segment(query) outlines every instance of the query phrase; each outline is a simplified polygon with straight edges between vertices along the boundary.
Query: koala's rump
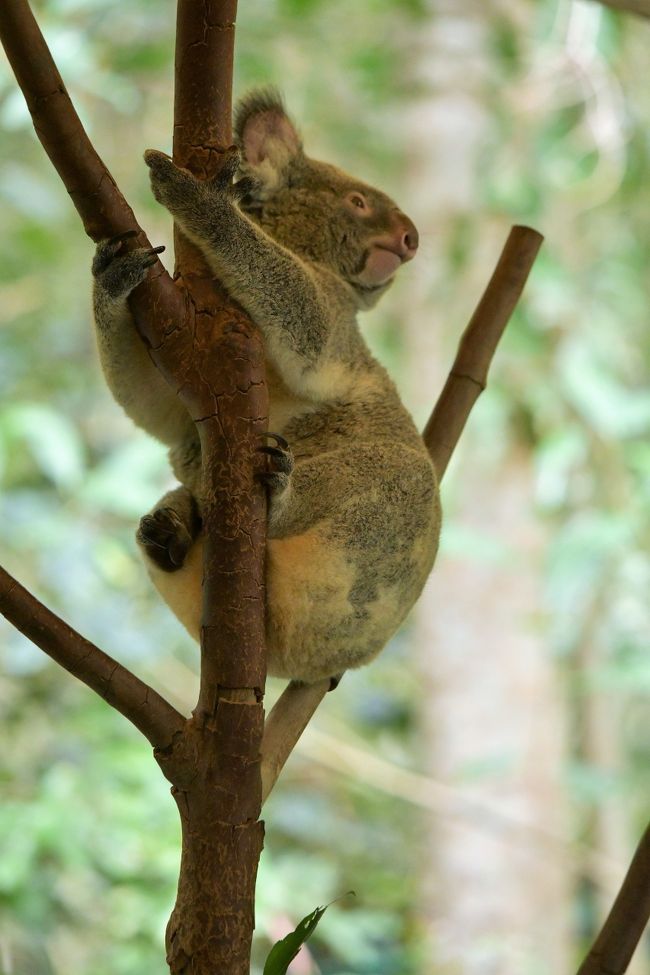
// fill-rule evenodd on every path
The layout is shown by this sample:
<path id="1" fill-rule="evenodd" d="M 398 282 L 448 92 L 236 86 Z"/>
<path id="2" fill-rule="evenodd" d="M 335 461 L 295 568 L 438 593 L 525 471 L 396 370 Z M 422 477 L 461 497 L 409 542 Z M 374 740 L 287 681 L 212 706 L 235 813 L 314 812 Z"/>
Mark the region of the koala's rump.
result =
<path id="1" fill-rule="evenodd" d="M 436 494 L 428 491 L 416 503 L 413 497 L 407 525 L 395 524 L 396 512 L 385 510 L 382 497 L 356 497 L 340 509 L 336 520 L 324 519 L 303 532 L 267 541 L 267 638 L 269 674 L 311 682 L 369 662 L 379 652 L 402 621 L 422 589 L 435 555 L 439 522 Z M 200 537 L 191 549 L 183 567 L 175 573 L 165 573 L 149 563 L 151 577 L 166 602 L 195 639 L 199 640 L 203 543 Z M 381 512 L 388 516 L 382 525 Z"/>

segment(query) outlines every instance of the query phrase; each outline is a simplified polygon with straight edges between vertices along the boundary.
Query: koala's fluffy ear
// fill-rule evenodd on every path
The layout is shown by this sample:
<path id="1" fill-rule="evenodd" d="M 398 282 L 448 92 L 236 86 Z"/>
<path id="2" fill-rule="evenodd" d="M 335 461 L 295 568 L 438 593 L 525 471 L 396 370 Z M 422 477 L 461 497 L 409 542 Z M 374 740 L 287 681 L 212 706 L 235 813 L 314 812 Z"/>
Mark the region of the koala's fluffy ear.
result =
<path id="1" fill-rule="evenodd" d="M 234 122 L 235 139 L 243 154 L 244 168 L 255 176 L 263 191 L 272 192 L 286 181 L 289 168 L 302 154 L 302 144 L 299 134 L 287 115 L 280 92 L 273 87 L 254 89 L 245 95 L 236 106 Z"/>

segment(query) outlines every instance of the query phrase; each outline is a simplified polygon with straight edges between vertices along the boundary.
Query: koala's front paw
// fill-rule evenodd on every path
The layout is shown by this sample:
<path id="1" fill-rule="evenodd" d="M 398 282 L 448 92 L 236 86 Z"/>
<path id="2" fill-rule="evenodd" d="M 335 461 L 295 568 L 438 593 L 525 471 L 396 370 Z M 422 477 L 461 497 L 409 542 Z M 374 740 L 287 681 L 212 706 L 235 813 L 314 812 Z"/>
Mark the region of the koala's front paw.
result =
<path id="1" fill-rule="evenodd" d="M 294 468 L 294 459 L 288 442 L 280 435 L 268 432 L 262 435 L 275 441 L 276 446 L 263 446 L 258 449 L 269 457 L 267 470 L 260 475 L 261 479 L 266 485 L 270 492 L 276 493 L 283 492 L 288 487 L 291 474 Z"/>
<path id="2" fill-rule="evenodd" d="M 155 199 L 175 216 L 183 214 L 187 209 L 192 207 L 202 191 L 200 181 L 187 170 L 177 166 L 170 157 L 161 151 L 151 149 L 144 152 L 144 159 L 150 170 L 150 179 L 152 191 Z"/>
<path id="3" fill-rule="evenodd" d="M 136 539 L 151 560 L 160 568 L 167 572 L 174 572 L 182 567 L 188 552 L 192 544 L 192 538 L 186 526 L 176 512 L 171 507 L 161 507 L 141 519 L 136 535 Z"/>
<path id="4" fill-rule="evenodd" d="M 138 235 L 138 231 L 130 230 L 98 243 L 92 265 L 92 272 L 97 284 L 111 299 L 115 300 L 128 296 L 146 277 L 148 269 L 156 263 L 158 254 L 165 250 L 164 246 L 152 248 L 140 248 L 127 252 L 123 251 L 124 241 Z"/>
<path id="5" fill-rule="evenodd" d="M 209 180 L 200 180 L 187 170 L 176 165 L 169 156 L 157 150 L 147 150 L 144 155 L 145 161 L 150 170 L 150 178 L 153 195 L 173 216 L 195 222 L 202 214 L 209 218 L 214 216 L 214 210 L 220 201 L 227 200 L 237 202 L 250 192 L 255 181 L 245 178 L 233 184 L 233 178 L 239 166 L 240 154 L 237 147 L 233 146 L 224 151 L 218 172 Z"/>

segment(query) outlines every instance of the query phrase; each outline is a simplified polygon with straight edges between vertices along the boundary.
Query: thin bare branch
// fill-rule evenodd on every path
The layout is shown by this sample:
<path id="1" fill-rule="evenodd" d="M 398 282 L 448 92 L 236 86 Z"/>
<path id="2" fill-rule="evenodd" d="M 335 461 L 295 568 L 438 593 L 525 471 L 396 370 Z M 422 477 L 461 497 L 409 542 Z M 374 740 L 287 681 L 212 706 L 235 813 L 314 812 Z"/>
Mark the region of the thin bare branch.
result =
<path id="1" fill-rule="evenodd" d="M 460 341 L 458 352 L 446 383 L 423 433 L 423 438 L 428 448 L 440 480 L 443 476 L 475 401 L 486 386 L 488 371 L 498 343 L 519 299 L 542 242 L 543 236 L 529 227 L 513 226 L 493 274 Z"/>
<path id="2" fill-rule="evenodd" d="M 328 679 L 309 685 L 290 682 L 276 702 L 265 722 L 264 735 L 261 752 L 262 758 L 262 786 L 263 802 L 267 798 L 288 758 L 312 716 L 331 687 Z"/>
<path id="3" fill-rule="evenodd" d="M 33 119 L 35 131 L 68 191 L 90 237 L 96 240 L 136 226 L 134 215 L 119 192 L 112 178 L 88 139 L 36 21 L 26 0 L 4 0 L 0 6 L 0 37 Z"/>
<path id="4" fill-rule="evenodd" d="M 650 0 L 597 0 L 602 4 L 616 10 L 641 16 L 646 18 L 650 18 Z"/>
<path id="5" fill-rule="evenodd" d="M 539 233 L 527 227 L 514 226 L 511 231 L 490 281 L 461 339 L 455 362 L 423 435 L 440 480 L 444 474 L 449 460 L 461 434 L 473 405 L 486 384 L 488 369 L 497 346 L 522 291 L 543 239 Z M 327 681 L 312 685 L 289 685 L 267 719 L 262 747 L 262 774 L 264 797 L 266 799 L 299 738 L 327 692 Z"/>
<path id="6" fill-rule="evenodd" d="M 4 570 L 0 567 L 0 612 L 19 630 L 59 664 L 88 686 L 135 725 L 155 748 L 163 750 L 169 747 L 176 733 L 182 731 L 186 722 L 184 717 L 154 690 L 119 663 L 83 637 L 47 608 Z"/>
<path id="7" fill-rule="evenodd" d="M 60 176 L 82 220 L 85 231 L 92 240 L 96 241 L 130 229 L 139 230 L 139 236 L 128 243 L 128 247 L 151 246 L 108 170 L 91 143 L 76 112 L 27 0 L 1 0 L 0 5 L 0 39 L 32 116 L 35 130 L 46 152 Z M 161 263 L 157 262 L 146 281 L 136 289 L 130 300 L 140 331 L 151 345 L 157 346 L 170 330 L 175 330 L 186 317 L 186 302 Z"/>
<path id="8" fill-rule="evenodd" d="M 650 824 L 642 836 L 616 899 L 597 939 L 578 970 L 578 975 L 623 975 L 629 964 L 650 917 Z"/>

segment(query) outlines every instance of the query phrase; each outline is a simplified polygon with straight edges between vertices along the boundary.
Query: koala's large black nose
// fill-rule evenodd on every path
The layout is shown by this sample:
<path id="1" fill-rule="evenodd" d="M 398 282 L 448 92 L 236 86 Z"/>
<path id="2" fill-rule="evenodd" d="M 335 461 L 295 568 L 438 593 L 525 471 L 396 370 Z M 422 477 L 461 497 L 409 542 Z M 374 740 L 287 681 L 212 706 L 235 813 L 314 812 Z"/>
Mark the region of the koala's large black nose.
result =
<path id="1" fill-rule="evenodd" d="M 419 246 L 419 235 L 417 229 L 410 219 L 401 213 L 400 215 L 404 229 L 402 239 L 402 244 L 412 257 Z"/>

